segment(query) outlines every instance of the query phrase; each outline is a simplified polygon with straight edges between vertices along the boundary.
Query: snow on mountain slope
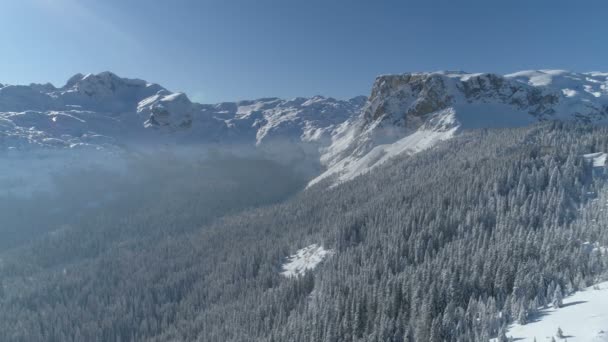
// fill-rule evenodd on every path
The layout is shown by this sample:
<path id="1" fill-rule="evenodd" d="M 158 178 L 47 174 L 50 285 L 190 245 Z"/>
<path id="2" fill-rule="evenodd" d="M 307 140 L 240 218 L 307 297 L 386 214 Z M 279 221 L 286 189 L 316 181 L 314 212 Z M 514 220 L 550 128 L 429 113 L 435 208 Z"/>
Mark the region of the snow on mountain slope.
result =
<path id="1" fill-rule="evenodd" d="M 43 147 L 48 148 L 67 147 L 71 148 L 88 146 L 102 148 L 117 144 L 122 137 L 134 137 L 139 131 L 143 131 L 143 126 L 137 123 L 143 119 L 135 112 L 139 102 L 151 96 L 170 93 L 158 85 L 139 80 L 125 79 L 108 72 L 95 75 L 74 75 L 63 88 L 56 88 L 50 84 L 42 85 L 19 86 L 5 85 L 0 90 L 0 134 L 0 149 L 15 149 L 19 150 Z"/>
<path id="2" fill-rule="evenodd" d="M 22 86 L 0 85 L 0 150 L 13 149 L 72 147 L 84 147 L 105 148 L 133 142 L 150 141 L 163 144 L 167 142 L 245 144 L 261 146 L 276 140 L 311 143 L 322 144 L 329 142 L 333 129 L 359 111 L 365 102 L 364 96 L 344 101 L 319 96 L 311 98 L 298 98 L 290 100 L 272 99 L 205 105 L 191 102 L 184 93 L 173 93 L 158 85 L 141 80 L 121 78 L 110 72 L 104 72 L 99 74 L 76 75 L 69 79 L 64 87 L 57 88 L 50 84 Z"/>
<path id="3" fill-rule="evenodd" d="M 27 86 L 0 85 L 0 151 L 40 148 L 82 148 L 109 149 L 146 143 L 167 146 L 175 144 L 216 144 L 245 146 L 268 157 L 290 164 L 307 164 L 314 178 L 310 185 L 329 178 L 336 184 L 367 172 L 396 155 L 417 153 L 453 136 L 463 129 L 522 126 L 541 120 L 559 119 L 592 122 L 605 122 L 608 115 L 608 74 L 599 72 L 575 73 L 559 70 L 534 70 L 501 76 L 487 73 L 437 72 L 379 76 L 374 83 L 369 99 L 362 97 L 344 100 L 323 97 L 284 99 L 272 98 L 215 104 L 192 103 L 185 94 L 172 92 L 158 85 L 141 80 L 121 78 L 109 72 L 73 76 L 61 89 L 49 84 L 34 84 Z"/>
<path id="4" fill-rule="evenodd" d="M 190 128 L 196 108 L 184 93 L 174 93 L 169 95 L 159 94 L 151 96 L 139 102 L 137 106 L 137 113 L 150 113 L 148 118 L 144 123 L 145 128 L 153 127 L 156 128 L 164 127 L 175 128 Z"/>
<path id="5" fill-rule="evenodd" d="M 512 336 L 515 341 L 535 341 L 550 341 L 553 336 L 557 341 L 566 339 L 570 342 L 608 342 L 608 281 L 576 293 L 564 299 L 564 304 L 562 308 L 556 309 L 552 307 L 542 310 L 538 319 L 525 325 L 514 324 L 509 328 L 507 336 Z M 556 335 L 558 327 L 563 331 L 564 339 L 559 339 Z"/>
<path id="6" fill-rule="evenodd" d="M 311 185 L 328 178 L 337 184 L 369 171 L 399 153 L 412 154 L 433 146 L 440 141 L 448 139 L 462 129 L 524 126 L 540 120 L 558 119 L 563 120 L 579 120 L 587 122 L 605 122 L 608 115 L 608 75 L 601 73 L 574 73 L 558 70 L 541 70 L 520 72 L 503 76 L 494 74 L 454 72 L 438 72 L 380 76 L 375 81 L 369 100 L 358 117 L 351 120 L 337 131 L 330 146 L 322 150 L 321 162 L 327 170 L 309 183 Z"/>
<path id="7" fill-rule="evenodd" d="M 593 167 L 604 167 L 606 163 L 607 154 L 602 152 L 595 152 L 597 153 L 592 153 L 583 155 L 584 158 L 592 163 Z"/>
<path id="8" fill-rule="evenodd" d="M 327 250 L 316 244 L 311 245 L 299 250 L 293 255 L 289 257 L 287 262 L 283 265 L 283 270 L 282 275 L 289 278 L 303 275 L 308 271 L 313 269 L 319 265 L 325 258 L 335 253 L 331 250 Z"/>

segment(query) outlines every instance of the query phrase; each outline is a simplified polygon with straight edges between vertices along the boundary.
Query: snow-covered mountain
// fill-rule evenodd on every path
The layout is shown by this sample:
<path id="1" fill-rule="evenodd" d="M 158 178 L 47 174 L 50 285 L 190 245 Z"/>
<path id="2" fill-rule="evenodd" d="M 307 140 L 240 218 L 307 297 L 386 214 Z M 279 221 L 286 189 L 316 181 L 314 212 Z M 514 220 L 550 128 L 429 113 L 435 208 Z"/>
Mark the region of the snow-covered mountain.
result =
<path id="1" fill-rule="evenodd" d="M 250 144 L 258 147 L 276 139 L 319 144 L 330 142 L 333 129 L 358 112 L 365 102 L 365 97 L 358 97 L 345 101 L 322 97 L 286 99 L 271 98 L 212 105 L 204 105 L 191 102 L 185 94 L 171 92 L 159 85 L 140 80 L 121 78 L 108 71 L 98 74 L 76 75 L 69 79 L 65 86 L 57 88 L 50 84 L 33 84 L 26 86 L 0 85 L 0 149 L 16 149 L 23 150 L 39 147 L 80 147 L 111 148 L 129 143 L 150 142 Z"/>
<path id="2" fill-rule="evenodd" d="M 522 71 L 504 76 L 493 74 L 473 74 L 461 72 L 439 72 L 381 76 L 376 79 L 369 100 L 357 119 L 340 128 L 334 136 L 331 145 L 323 150 L 322 162 L 328 169 L 310 183 L 313 184 L 323 179 L 333 177 L 338 182 L 347 180 L 367 171 L 400 153 L 415 153 L 432 146 L 436 143 L 450 138 L 460 130 L 471 128 L 508 127 L 525 125 L 541 120 L 579 120 L 589 122 L 604 122 L 608 116 L 608 73 L 574 73 L 558 70 Z"/>
<path id="3" fill-rule="evenodd" d="M 311 185 L 330 177 L 335 182 L 345 181 L 368 171 L 399 153 L 416 153 L 452 136 L 463 129 L 483 127 L 508 127 L 525 125 L 541 120 L 559 119 L 604 122 L 608 114 L 608 73 L 575 73 L 558 70 L 525 71 L 507 75 L 448 72 L 415 73 L 378 76 L 368 99 L 362 96 L 347 100 L 338 100 L 321 96 L 287 100 L 272 98 L 209 105 L 191 102 L 185 94 L 172 92 L 159 85 L 140 80 L 121 78 L 109 72 L 73 76 L 61 89 L 49 84 L 34 84 L 27 86 L 0 85 L 0 150 L 26 150 L 34 148 L 65 148 L 92 147 L 96 149 L 112 149 L 137 143 L 184 144 L 209 143 L 252 147 L 273 157 L 288 162 L 303 160 L 316 164 L 316 176 Z"/>

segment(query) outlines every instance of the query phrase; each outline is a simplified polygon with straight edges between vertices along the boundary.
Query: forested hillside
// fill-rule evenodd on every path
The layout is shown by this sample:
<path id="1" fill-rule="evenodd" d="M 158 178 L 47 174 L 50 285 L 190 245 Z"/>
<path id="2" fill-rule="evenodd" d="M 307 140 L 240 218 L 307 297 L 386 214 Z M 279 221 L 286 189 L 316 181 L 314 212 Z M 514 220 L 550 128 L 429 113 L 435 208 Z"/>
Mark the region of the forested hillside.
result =
<path id="1" fill-rule="evenodd" d="M 229 152 L 217 150 L 206 155 L 177 150 L 152 153 L 120 154 L 111 155 L 91 152 L 57 152 L 46 158 L 25 157 L 7 169 L 6 173 L 22 174 L 14 181 L 38 190 L 30 192 L 18 191 L 25 187 L 20 184 L 0 194 L 0 251 L 18 246 L 49 232 L 54 243 L 65 244 L 69 237 L 78 241 L 78 245 L 72 245 L 60 250 L 72 259 L 76 259 L 74 247 L 90 253 L 120 241 L 170 233 L 173 235 L 198 228 L 211 220 L 227 214 L 234 214 L 244 209 L 281 201 L 304 187 L 306 177 L 292 169 L 269 160 L 239 157 Z M 82 162 L 96 157 L 106 157 L 97 163 Z M 46 182 L 39 181 L 43 175 L 48 175 Z M 54 164 L 64 164 L 60 169 Z"/>
<path id="2" fill-rule="evenodd" d="M 177 177 L 183 185 L 160 196 L 150 196 L 149 187 L 138 199 L 155 206 L 137 206 L 132 196 L 117 197 L 101 210 L 88 212 L 65 230 L 57 231 L 33 243 L 0 254 L 0 341 L 265 341 L 326 341 L 487 341 L 492 337 L 503 339 L 507 323 L 534 318 L 538 307 L 558 301 L 566 294 L 599 281 L 608 266 L 603 249 L 591 249 L 586 242 L 608 247 L 607 211 L 590 211 L 595 198 L 608 191 L 603 170 L 582 156 L 589 153 L 608 151 L 608 128 L 594 126 L 551 122 L 523 128 L 471 130 L 418 154 L 396 158 L 351 181 L 330 188 L 322 182 L 280 203 L 201 220 L 194 212 L 209 210 L 208 202 L 196 200 L 201 194 L 188 185 L 200 174 L 193 169 Z M 288 256 L 313 243 L 333 252 L 314 269 L 299 277 L 285 277 L 281 273 Z M 245 196 L 256 196 L 256 187 Z M 244 173 L 250 166 L 239 164 Z M 274 184 L 267 176 L 263 184 Z"/>

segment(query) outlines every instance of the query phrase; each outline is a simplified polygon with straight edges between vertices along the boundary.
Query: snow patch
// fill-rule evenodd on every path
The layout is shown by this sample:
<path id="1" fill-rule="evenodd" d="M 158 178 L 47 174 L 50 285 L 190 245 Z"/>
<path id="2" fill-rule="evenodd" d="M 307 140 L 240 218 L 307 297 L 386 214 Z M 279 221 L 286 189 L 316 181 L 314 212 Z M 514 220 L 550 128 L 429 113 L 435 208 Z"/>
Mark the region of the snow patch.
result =
<path id="1" fill-rule="evenodd" d="M 597 153 L 592 153 L 583 155 L 583 157 L 587 160 L 592 163 L 593 167 L 604 167 L 606 163 L 607 154 L 603 152 L 595 152 Z"/>
<path id="2" fill-rule="evenodd" d="M 391 144 L 383 144 L 373 147 L 368 153 L 361 157 L 350 156 L 341 160 L 319 176 L 309 182 L 309 187 L 329 177 L 336 177 L 334 185 L 353 179 L 368 172 L 392 158 L 401 154 L 412 155 L 432 147 L 441 141 L 451 139 L 458 128 L 456 127 L 446 131 L 419 130 Z"/>
<path id="3" fill-rule="evenodd" d="M 565 88 L 566 89 L 562 89 L 562 93 L 567 97 L 573 97 L 577 95 L 578 93 L 577 91 L 573 89 Z"/>
<path id="4" fill-rule="evenodd" d="M 544 70 L 532 70 L 522 71 L 510 74 L 504 76 L 508 78 L 512 78 L 527 79 L 527 82 L 529 85 L 537 87 L 548 86 L 552 84 L 555 76 L 561 76 L 569 73 L 564 70 Z"/>
<path id="5" fill-rule="evenodd" d="M 308 270 L 312 270 L 322 262 L 325 258 L 334 254 L 334 251 L 324 249 L 323 247 L 316 244 L 311 245 L 299 250 L 288 258 L 288 262 L 283 265 L 283 270 L 282 275 L 289 278 L 304 275 Z"/>
<path id="6" fill-rule="evenodd" d="M 584 91 L 592 95 L 597 98 L 601 97 L 601 92 L 597 91 L 595 91 L 593 86 L 589 85 L 584 85 Z"/>

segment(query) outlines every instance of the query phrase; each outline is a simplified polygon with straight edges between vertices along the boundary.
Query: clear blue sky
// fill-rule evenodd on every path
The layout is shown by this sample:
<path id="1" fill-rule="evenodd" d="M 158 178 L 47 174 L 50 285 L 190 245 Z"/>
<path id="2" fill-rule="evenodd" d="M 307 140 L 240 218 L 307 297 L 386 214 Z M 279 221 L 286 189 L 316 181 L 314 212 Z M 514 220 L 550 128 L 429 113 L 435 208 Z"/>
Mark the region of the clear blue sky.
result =
<path id="1" fill-rule="evenodd" d="M 512 0 L 508 1 L 488 0 L 363 1 L 353 0 L 170 0 L 6 0 L 0 2 L 0 82 L 14 84 L 49 81 L 61 87 L 72 74 L 110 70 L 124 77 L 135 77 L 158 83 L 174 91 L 185 91 L 191 98 L 205 103 L 273 96 L 286 98 L 319 94 L 343 98 L 368 93 L 375 75 L 413 71 L 448 70 L 485 71 L 502 73 L 535 68 L 557 68 L 577 71 L 608 70 L 608 1 Z"/>

